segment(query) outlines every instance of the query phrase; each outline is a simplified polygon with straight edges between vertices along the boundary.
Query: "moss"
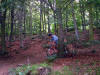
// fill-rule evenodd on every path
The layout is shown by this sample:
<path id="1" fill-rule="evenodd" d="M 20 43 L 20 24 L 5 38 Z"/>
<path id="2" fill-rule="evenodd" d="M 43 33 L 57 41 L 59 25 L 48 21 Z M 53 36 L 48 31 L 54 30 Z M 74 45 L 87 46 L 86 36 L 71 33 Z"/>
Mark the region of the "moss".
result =
<path id="1" fill-rule="evenodd" d="M 100 68 L 99 66 L 96 70 L 96 75 L 100 75 Z"/>

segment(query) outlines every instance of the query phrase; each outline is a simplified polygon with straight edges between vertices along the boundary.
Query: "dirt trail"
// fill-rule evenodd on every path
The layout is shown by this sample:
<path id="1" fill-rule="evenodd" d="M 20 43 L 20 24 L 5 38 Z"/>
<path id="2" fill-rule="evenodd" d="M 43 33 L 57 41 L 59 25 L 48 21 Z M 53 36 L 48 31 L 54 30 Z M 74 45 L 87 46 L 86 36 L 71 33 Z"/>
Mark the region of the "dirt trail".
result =
<path id="1" fill-rule="evenodd" d="M 31 47 L 29 49 L 19 53 L 20 54 L 13 55 L 12 57 L 6 58 L 0 58 L 0 75 L 3 75 L 3 73 L 7 73 L 7 71 L 11 68 L 18 66 L 16 65 L 25 64 L 29 64 L 27 63 L 33 64 L 42 62 L 46 59 L 44 58 L 45 56 L 45 51 L 43 51 L 43 49 L 41 45 L 43 43 L 39 43 L 41 42 L 37 40 L 35 41 L 31 41 L 31 45 L 30 43 Z"/>
<path id="2" fill-rule="evenodd" d="M 12 44 L 14 45 L 11 50 L 14 49 L 15 51 L 15 49 L 20 53 L 16 54 L 13 54 L 11 57 L 7 58 L 1 58 L 0 56 L 0 75 L 8 75 L 5 73 L 7 73 L 9 69 L 16 67 L 19 65 L 24 64 L 29 64 L 27 63 L 34 64 L 43 62 L 47 59 L 45 59 L 46 54 L 45 53 L 45 49 L 42 48 L 42 44 L 46 41 L 42 41 L 38 39 L 33 40 L 29 40 L 29 39 L 25 42 L 27 42 L 26 47 L 28 44 L 29 48 L 25 50 L 20 49 L 19 46 L 19 42 L 17 41 L 14 43 Z M 80 49 L 80 51 L 81 52 L 85 51 L 86 53 L 81 54 L 81 53 L 78 54 L 80 55 L 78 55 L 74 57 L 63 58 L 57 59 L 53 62 L 52 61 L 53 65 L 54 66 L 52 66 L 54 70 L 58 70 L 62 68 L 64 66 L 73 65 L 71 66 L 75 65 L 74 66 L 78 64 L 79 65 L 88 64 L 96 62 L 96 64 L 97 62 L 96 66 L 100 66 L 100 63 L 98 65 L 98 62 L 100 62 L 100 52 L 99 50 L 100 50 L 99 46 L 100 46 L 100 45 L 95 45 L 97 46 L 92 46 L 94 47 L 88 48 Z M 87 51 L 89 50 L 90 52 L 91 48 L 92 48 L 93 49 L 91 50 L 95 49 L 98 51 L 95 53 L 88 53 Z"/>

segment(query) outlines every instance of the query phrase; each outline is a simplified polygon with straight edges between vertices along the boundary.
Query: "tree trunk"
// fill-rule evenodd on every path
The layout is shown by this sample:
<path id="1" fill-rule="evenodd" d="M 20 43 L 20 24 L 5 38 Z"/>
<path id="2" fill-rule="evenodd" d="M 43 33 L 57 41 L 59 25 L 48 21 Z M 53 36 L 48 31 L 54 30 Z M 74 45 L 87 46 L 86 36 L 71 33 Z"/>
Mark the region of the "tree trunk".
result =
<path id="1" fill-rule="evenodd" d="M 57 22 L 56 15 L 56 0 L 53 0 L 53 5 L 54 9 L 53 12 L 54 20 L 54 24 L 55 34 L 58 34 L 58 30 L 56 22 Z"/>
<path id="2" fill-rule="evenodd" d="M 26 12 L 24 8 L 24 39 L 26 36 Z"/>
<path id="3" fill-rule="evenodd" d="M 9 34 L 8 36 L 9 32 L 8 31 L 10 27 L 9 24 L 10 26 L 10 21 L 12 20 L 9 19 L 10 15 L 10 10 L 9 10 L 7 18 L 7 22 L 8 20 L 6 27 L 6 41 L 9 41 Z"/>
<path id="4" fill-rule="evenodd" d="M 15 35 L 14 36 L 14 40 L 16 40 L 17 31 L 17 27 L 16 24 L 17 26 L 16 21 L 15 19 L 15 23 L 14 26 L 15 24 L 14 29 Z"/>
<path id="5" fill-rule="evenodd" d="M 46 34 L 46 5 L 44 5 L 44 31 Z"/>
<path id="6" fill-rule="evenodd" d="M 14 7 L 12 7 L 11 10 L 11 30 L 9 39 L 10 45 L 13 38 L 13 32 L 14 20 Z"/>
<path id="7" fill-rule="evenodd" d="M 43 1 L 43 13 L 44 11 L 43 16 L 43 34 L 45 31 L 45 3 Z"/>
<path id="8" fill-rule="evenodd" d="M 92 40 L 90 41 L 94 40 L 93 27 L 93 9 L 91 4 L 89 7 L 89 40 Z"/>
<path id="9" fill-rule="evenodd" d="M 0 13 L 0 18 L 1 30 L 1 47 L 2 53 L 3 55 L 6 51 L 6 47 L 5 34 L 5 25 L 6 15 L 7 9 L 6 9 L 2 12 L 1 10 Z"/>
<path id="10" fill-rule="evenodd" d="M 41 34 L 42 30 L 41 31 L 42 23 L 42 0 L 40 0 L 40 23 L 39 30 L 40 28 L 39 34 L 41 38 Z"/>
<path id="11" fill-rule="evenodd" d="M 73 0 L 72 1 L 71 5 L 72 7 L 72 14 L 74 25 L 75 31 L 76 39 L 79 40 L 78 28 L 77 27 L 75 16 L 74 8 L 73 4 Z"/>
<path id="12" fill-rule="evenodd" d="M 86 30 L 85 19 L 85 7 L 83 3 L 83 0 L 80 0 L 80 10 L 82 23 L 82 28 L 84 32 Z"/>
<path id="13" fill-rule="evenodd" d="M 66 33 L 68 30 L 68 10 L 66 10 Z M 67 9 L 68 9 L 68 8 L 67 7 Z"/>
<path id="14" fill-rule="evenodd" d="M 29 9 L 30 11 L 30 33 L 32 37 L 32 7 L 31 4 Z"/>
<path id="15" fill-rule="evenodd" d="M 50 26 L 49 20 L 50 22 L 49 17 L 49 6 L 48 9 L 48 33 L 51 33 Z"/>
<path id="16" fill-rule="evenodd" d="M 19 22 L 18 20 L 19 24 L 18 22 L 19 26 L 19 30 L 20 36 L 20 47 L 23 48 L 24 47 L 23 42 L 23 27 L 22 29 L 23 18 L 24 14 L 23 13 L 23 9 L 21 7 L 18 14 Z"/>
<path id="17" fill-rule="evenodd" d="M 57 29 L 56 20 L 56 15 L 55 10 L 53 13 L 54 17 L 54 21 L 55 33 L 57 33 Z"/>
<path id="18" fill-rule="evenodd" d="M 97 25 L 99 20 L 99 15 L 98 8 L 97 6 L 95 10 L 96 14 L 96 19 Z"/>
<path id="19" fill-rule="evenodd" d="M 57 16 L 58 28 L 59 28 L 58 31 L 59 40 L 58 43 L 59 41 L 58 46 L 58 50 L 59 48 L 58 55 L 60 57 L 62 57 L 64 52 L 64 37 L 63 33 L 64 35 L 63 30 L 62 20 L 62 16 L 61 9 L 59 8 L 56 9 Z"/>

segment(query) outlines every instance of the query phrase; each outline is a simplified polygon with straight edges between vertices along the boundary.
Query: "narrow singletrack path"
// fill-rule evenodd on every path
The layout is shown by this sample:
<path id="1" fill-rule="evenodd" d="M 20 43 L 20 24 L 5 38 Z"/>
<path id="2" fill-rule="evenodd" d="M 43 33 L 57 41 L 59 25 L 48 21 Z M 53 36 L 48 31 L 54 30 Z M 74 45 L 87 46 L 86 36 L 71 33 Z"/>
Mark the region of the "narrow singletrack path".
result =
<path id="1" fill-rule="evenodd" d="M 31 41 L 30 46 L 27 50 L 20 50 L 22 49 L 18 50 L 19 52 L 19 53 L 14 55 L 7 58 L 6 56 L 6 58 L 2 58 L 1 56 L 0 61 L 0 75 L 3 75 L 3 73 L 7 73 L 10 68 L 13 68 L 19 66 L 17 65 L 25 64 L 29 64 L 27 63 L 33 64 L 40 63 L 44 61 L 45 61 L 45 52 L 42 47 L 42 45 L 41 47 L 42 43 L 43 42 L 39 41 L 39 39 L 37 39 L 34 41 L 35 40 Z"/>

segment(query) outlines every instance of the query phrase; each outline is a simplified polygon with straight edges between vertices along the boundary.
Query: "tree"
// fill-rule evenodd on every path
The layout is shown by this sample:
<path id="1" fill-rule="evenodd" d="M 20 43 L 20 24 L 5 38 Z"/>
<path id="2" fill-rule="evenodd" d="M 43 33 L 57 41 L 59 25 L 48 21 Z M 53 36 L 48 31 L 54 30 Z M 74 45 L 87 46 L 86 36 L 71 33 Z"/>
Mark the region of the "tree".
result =
<path id="1" fill-rule="evenodd" d="M 68 30 L 68 17 L 69 11 L 67 6 L 66 9 L 67 7 L 66 14 L 66 23 L 65 27 L 66 29 L 66 33 Z"/>
<path id="2" fill-rule="evenodd" d="M 58 33 L 59 39 L 58 43 L 59 41 L 58 45 L 59 53 L 58 51 L 58 56 L 61 56 L 59 57 L 63 56 L 64 50 L 65 52 L 64 45 L 64 35 L 63 30 L 62 17 L 62 13 L 61 9 L 62 11 L 62 6 L 60 5 L 61 1 L 57 1 L 56 4 L 57 5 L 56 8 L 57 21 L 58 27 Z"/>
<path id="3" fill-rule="evenodd" d="M 48 15 L 47 20 L 48 18 L 48 33 L 51 33 L 50 26 L 49 20 L 50 22 L 49 17 L 50 19 L 49 14 L 49 6 L 46 8 L 48 8 L 48 12 L 47 10 Z"/>
<path id="4" fill-rule="evenodd" d="M 100 6 L 100 1 L 98 0 L 88 0 L 90 1 L 86 1 L 86 6 L 88 6 L 89 18 L 89 40 L 92 40 L 90 41 L 94 40 L 94 35 L 93 31 L 94 25 L 94 15 L 93 17 L 94 12 L 94 8 L 95 6 L 98 7 Z"/>
<path id="5" fill-rule="evenodd" d="M 9 42 L 11 42 L 13 37 L 13 32 L 14 26 L 13 28 L 14 24 L 14 8 L 15 7 L 11 6 L 11 30 L 9 40 Z"/>
<path id="6" fill-rule="evenodd" d="M 56 11 L 55 13 L 56 7 L 56 0 L 53 0 L 53 5 L 54 9 L 53 13 L 54 17 L 54 21 L 55 33 L 57 33 L 57 29 L 56 18 Z"/>
<path id="7" fill-rule="evenodd" d="M 24 8 L 24 39 L 26 36 L 26 14 L 25 5 Z"/>
<path id="8" fill-rule="evenodd" d="M 42 33 L 40 32 L 42 32 L 41 27 L 42 29 L 42 5 L 43 1 L 41 0 L 40 1 L 40 23 L 39 27 L 40 31 L 39 30 L 40 38 Z"/>
<path id="9" fill-rule="evenodd" d="M 24 3 L 23 3 L 19 1 L 18 4 L 19 2 L 18 7 L 19 7 L 17 12 L 18 18 L 18 23 L 19 27 L 18 25 L 19 31 L 20 43 L 20 47 L 23 48 L 24 47 L 23 40 L 23 29 L 24 17 L 24 11 L 23 6 L 24 8 Z"/>
<path id="10" fill-rule="evenodd" d="M 89 7 L 89 40 L 94 40 L 93 27 L 93 9 L 91 4 Z"/>
<path id="11" fill-rule="evenodd" d="M 3 0 L 1 1 L 1 6 L 0 6 L 0 25 L 1 25 L 1 49 L 2 51 L 1 52 L 4 56 L 5 52 L 8 52 L 6 51 L 6 41 L 5 41 L 5 21 L 6 21 L 7 6 L 6 5 L 3 5 L 6 2 L 6 0 Z M 3 6 L 2 6 L 3 5 Z"/>
<path id="12" fill-rule="evenodd" d="M 7 10 L 6 9 L 2 12 L 0 12 L 0 18 L 1 30 L 1 48 L 3 55 L 6 51 L 6 47 L 5 34 L 5 26 L 6 14 Z"/>
<path id="13" fill-rule="evenodd" d="M 59 1 L 61 0 L 55 1 L 56 3 L 56 7 L 53 7 L 52 5 L 52 1 L 50 0 L 47 1 L 45 0 L 44 1 L 49 7 L 50 5 L 50 7 L 55 14 L 56 14 L 57 18 L 58 32 L 59 41 L 58 46 L 59 52 L 58 50 L 58 55 L 59 57 L 63 56 L 64 50 L 65 52 L 64 45 L 64 35 L 63 30 L 62 17 L 62 11 L 63 5 L 61 5 L 61 3 L 65 3 L 65 1 Z"/>
<path id="14" fill-rule="evenodd" d="M 79 40 L 79 36 L 77 26 L 75 16 L 74 12 L 75 13 L 74 11 L 73 0 L 70 0 L 73 2 L 71 3 L 72 9 L 72 14 L 73 20 L 75 31 L 76 39 Z"/>
<path id="15" fill-rule="evenodd" d="M 85 17 L 85 2 L 83 0 L 79 0 L 80 4 L 79 2 L 80 8 L 81 17 L 82 23 L 82 27 L 83 31 L 86 30 Z"/>
<path id="16" fill-rule="evenodd" d="M 30 27 L 30 33 L 32 37 L 32 3 L 30 2 L 29 10 L 30 14 L 30 23 L 29 21 Z"/>

